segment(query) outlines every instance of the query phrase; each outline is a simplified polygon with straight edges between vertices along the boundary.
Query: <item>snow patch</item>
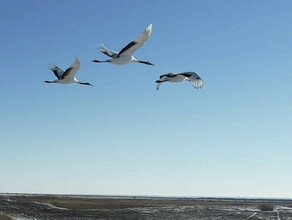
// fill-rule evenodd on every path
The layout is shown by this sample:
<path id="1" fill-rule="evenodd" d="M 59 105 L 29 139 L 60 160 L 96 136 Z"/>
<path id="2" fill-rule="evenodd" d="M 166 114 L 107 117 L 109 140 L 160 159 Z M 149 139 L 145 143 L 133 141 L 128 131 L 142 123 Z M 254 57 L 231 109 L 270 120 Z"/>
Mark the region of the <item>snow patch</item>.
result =
<path id="1" fill-rule="evenodd" d="M 58 207 L 48 203 L 34 202 L 35 203 L 41 205 L 47 206 L 48 208 L 62 210 L 70 210 L 68 208 Z"/>

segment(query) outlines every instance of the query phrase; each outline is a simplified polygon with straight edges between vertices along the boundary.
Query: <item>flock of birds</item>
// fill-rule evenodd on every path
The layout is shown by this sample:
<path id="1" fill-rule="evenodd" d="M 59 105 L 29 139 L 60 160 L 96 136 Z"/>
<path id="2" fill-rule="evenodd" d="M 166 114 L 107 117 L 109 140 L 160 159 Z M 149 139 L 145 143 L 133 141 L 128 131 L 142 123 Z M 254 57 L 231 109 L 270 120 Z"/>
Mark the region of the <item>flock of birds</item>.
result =
<path id="1" fill-rule="evenodd" d="M 143 46 L 143 45 L 148 39 L 152 31 L 152 24 L 150 24 L 145 31 L 140 34 L 137 38 L 122 49 L 119 53 L 115 51 L 107 49 L 102 43 L 99 51 L 111 58 L 103 61 L 98 60 L 94 60 L 91 62 L 102 63 L 106 62 L 118 65 L 122 65 L 130 63 L 130 62 L 141 63 L 154 66 L 155 65 L 148 61 L 141 61 L 136 59 L 133 55 L 136 50 Z M 50 64 L 50 68 L 57 78 L 57 80 L 49 81 L 44 81 L 47 83 L 56 83 L 65 84 L 76 83 L 84 85 L 94 86 L 88 82 L 84 83 L 85 82 L 79 82 L 75 77 L 76 72 L 80 69 L 80 62 L 77 56 L 74 62 L 69 68 L 68 67 L 65 71 L 53 64 Z M 203 81 L 199 75 L 195 72 L 185 72 L 181 73 L 176 74 L 172 73 L 165 74 L 160 76 L 160 79 L 156 81 L 157 85 L 156 89 L 158 90 L 161 84 L 165 82 L 177 82 L 188 81 L 192 83 L 195 88 L 199 88 L 203 87 Z"/>

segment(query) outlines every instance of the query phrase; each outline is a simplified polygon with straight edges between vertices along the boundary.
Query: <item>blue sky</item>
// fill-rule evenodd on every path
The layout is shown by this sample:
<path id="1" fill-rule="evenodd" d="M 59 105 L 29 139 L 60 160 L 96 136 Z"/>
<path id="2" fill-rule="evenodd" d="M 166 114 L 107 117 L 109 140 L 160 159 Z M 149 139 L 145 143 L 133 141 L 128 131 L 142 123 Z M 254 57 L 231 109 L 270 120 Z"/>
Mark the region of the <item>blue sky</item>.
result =
<path id="1" fill-rule="evenodd" d="M 227 1 L 220 0 L 182 1 L 61 1 L 57 0 L 43 1 L 2 0 L 0 11 L 1 45 L 0 128 L 0 192 L 63 193 L 82 194 L 194 196 L 292 197 L 292 117 L 291 86 L 292 58 L 291 1 L 259 1 L 249 0 Z M 118 51 L 140 34 L 151 22 L 154 26 L 150 38 L 135 54 L 136 59 L 148 60 L 156 65 L 151 66 L 134 63 L 122 66 L 92 63 L 91 60 L 107 58 L 96 49 L 100 42 L 110 49 Z M 65 69 L 72 64 L 77 55 L 82 65 L 76 76 L 80 81 L 91 82 L 94 86 L 44 84 L 43 80 L 53 80 L 54 76 L 48 67 L 51 62 Z M 161 73 L 195 71 L 203 78 L 205 84 L 202 90 L 196 90 L 188 83 L 164 83 L 157 92 L 154 84 Z"/>

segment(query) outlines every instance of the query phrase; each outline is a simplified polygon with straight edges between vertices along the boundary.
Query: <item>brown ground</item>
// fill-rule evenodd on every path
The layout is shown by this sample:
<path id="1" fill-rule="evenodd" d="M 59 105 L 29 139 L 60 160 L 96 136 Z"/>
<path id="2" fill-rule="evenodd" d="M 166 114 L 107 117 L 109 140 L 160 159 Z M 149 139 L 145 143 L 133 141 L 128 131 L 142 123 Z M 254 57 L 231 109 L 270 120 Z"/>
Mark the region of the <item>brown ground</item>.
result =
<path id="1" fill-rule="evenodd" d="M 0 214 L 0 220 L 11 220 L 13 219 L 9 217 L 4 215 Z"/>
<path id="2" fill-rule="evenodd" d="M 167 198 L 133 197 L 112 197 L 90 196 L 42 195 L 11 194 L 2 194 L 0 197 L 0 213 L 7 215 L 14 218 L 19 217 L 30 219 L 36 218 L 37 219 L 103 219 L 206 219 L 276 219 L 292 219 L 292 200 L 279 200 L 225 199 L 204 198 L 200 199 L 184 198 Z M 260 208 L 264 204 L 273 208 L 268 211 Z"/>
<path id="3" fill-rule="evenodd" d="M 41 196 L 34 195 L 36 196 L 13 196 L 13 201 L 26 202 L 35 202 L 52 204 L 52 205 L 63 208 L 76 209 L 110 209 L 133 208 L 138 208 L 148 207 L 181 206 L 194 206 L 201 205 L 205 206 L 224 205 L 241 206 L 244 202 L 244 200 L 229 199 L 223 200 L 225 199 L 194 199 L 172 198 L 155 198 L 151 197 L 147 198 L 137 197 L 111 197 L 107 198 L 101 197 L 96 197 L 92 198 L 85 196 L 56 196 L 52 195 L 48 196 L 39 195 Z M 262 200 L 249 200 L 248 205 L 258 206 L 262 204 L 266 204 L 266 201 Z M 292 202 L 288 203 L 284 202 L 286 206 L 292 207 Z M 279 202 L 278 200 L 273 203 L 278 204 Z M 273 204 L 272 199 L 269 203 Z"/>
<path id="4" fill-rule="evenodd" d="M 76 209 L 110 209 L 133 208 L 151 207 L 153 206 L 157 207 L 162 206 L 171 206 L 175 205 L 180 206 L 208 205 L 218 205 L 220 202 L 220 205 L 242 205 L 242 202 L 238 201 L 201 201 L 186 199 L 153 199 L 147 198 L 149 199 L 133 198 L 88 198 L 80 197 L 76 198 L 68 197 L 51 197 L 45 196 L 27 197 L 19 196 L 12 199 L 16 201 L 27 202 L 36 202 L 52 204 L 52 205 L 63 208 Z M 256 204 L 254 205 L 261 204 L 258 202 L 252 202 L 249 204 Z"/>

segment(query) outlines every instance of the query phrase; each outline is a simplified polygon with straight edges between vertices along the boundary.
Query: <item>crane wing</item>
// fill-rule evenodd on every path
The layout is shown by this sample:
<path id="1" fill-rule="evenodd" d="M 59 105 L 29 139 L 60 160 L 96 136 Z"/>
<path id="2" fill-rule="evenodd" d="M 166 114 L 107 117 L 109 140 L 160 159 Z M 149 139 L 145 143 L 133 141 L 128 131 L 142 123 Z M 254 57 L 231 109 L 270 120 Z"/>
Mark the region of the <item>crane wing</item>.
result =
<path id="1" fill-rule="evenodd" d="M 54 64 L 50 64 L 49 67 L 50 71 L 51 69 L 52 71 L 59 80 L 62 76 L 64 72 L 65 71 L 61 69 L 55 65 Z"/>
<path id="2" fill-rule="evenodd" d="M 101 52 L 110 57 L 115 58 L 118 56 L 118 53 L 115 51 L 110 50 L 106 48 L 103 44 L 100 44 L 101 46 L 99 49 Z"/>
<path id="3" fill-rule="evenodd" d="M 76 56 L 76 58 L 73 64 L 67 69 L 65 71 L 62 76 L 62 79 L 72 77 L 74 77 L 76 73 L 80 68 L 80 62 L 78 58 Z"/>
<path id="4" fill-rule="evenodd" d="M 195 72 L 185 72 L 187 73 L 182 73 L 182 75 L 185 75 L 188 81 L 190 81 L 196 89 L 201 88 L 202 88 L 204 83 L 200 76 Z"/>
<path id="5" fill-rule="evenodd" d="M 118 56 L 132 56 L 134 52 L 142 46 L 148 39 L 152 31 L 152 24 L 150 24 L 146 29 L 146 30 L 139 35 L 135 40 L 131 42 L 126 46 L 119 52 Z"/>

